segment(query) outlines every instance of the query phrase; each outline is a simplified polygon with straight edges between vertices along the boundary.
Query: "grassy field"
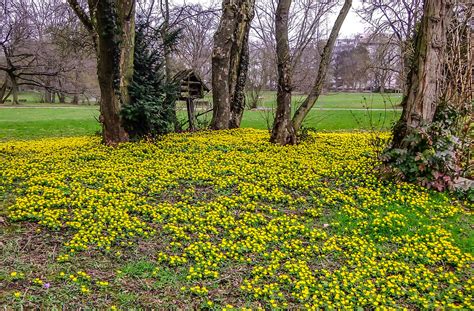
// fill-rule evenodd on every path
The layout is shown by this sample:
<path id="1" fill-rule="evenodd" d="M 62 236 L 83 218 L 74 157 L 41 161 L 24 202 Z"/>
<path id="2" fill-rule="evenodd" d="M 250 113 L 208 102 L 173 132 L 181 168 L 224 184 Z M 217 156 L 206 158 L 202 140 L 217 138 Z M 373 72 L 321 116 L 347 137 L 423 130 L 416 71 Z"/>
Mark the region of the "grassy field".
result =
<path id="1" fill-rule="evenodd" d="M 395 108 L 401 103 L 402 95 L 398 93 L 381 94 L 377 93 L 359 93 L 333 93 L 323 94 L 318 100 L 314 108 L 338 108 L 357 109 L 372 108 L 383 109 L 385 108 L 390 109 Z M 267 91 L 262 93 L 260 105 L 266 107 L 275 107 L 276 99 L 276 93 Z M 301 94 L 295 93 L 292 98 L 293 106 L 296 107 L 304 100 L 305 96 Z"/>
<path id="2" fill-rule="evenodd" d="M 282 147 L 269 144 L 267 131 L 241 129 L 229 131 L 207 131 L 191 134 L 172 134 L 157 142 L 131 143 L 112 148 L 101 145 L 99 137 L 54 138 L 41 140 L 0 142 L 0 304 L 8 309 L 139 309 L 143 308 L 228 310 L 341 309 L 347 310 L 389 308 L 418 310 L 473 309 L 473 264 L 472 206 L 446 194 L 436 193 L 416 186 L 379 179 L 375 169 L 377 149 L 371 146 L 372 133 L 330 133 L 310 134 L 310 138 L 296 146 Z"/>
<path id="3" fill-rule="evenodd" d="M 0 108 L 0 140 L 17 139 L 27 139 L 45 137 L 57 137 L 70 136 L 93 135 L 99 131 L 100 127 L 97 121 L 98 115 L 98 106 L 79 106 L 60 104 L 41 104 L 33 102 L 37 99 L 37 93 L 26 93 L 21 98 L 27 98 L 28 102 L 17 107 L 9 108 Z M 391 94 L 386 97 L 379 94 L 363 93 L 346 93 L 344 94 L 330 94 L 322 96 L 320 102 L 311 112 L 305 122 L 305 126 L 323 131 L 346 130 L 389 129 L 398 118 L 401 113 L 386 102 L 394 102 L 399 98 L 397 94 Z M 268 129 L 273 119 L 271 107 L 274 106 L 274 93 L 265 92 L 262 101 L 262 106 L 267 109 L 245 111 L 241 127 L 247 128 Z M 186 114 L 181 110 L 178 115 L 184 122 Z M 210 115 L 199 117 L 204 122 L 209 121 Z M 368 109 L 364 108 L 365 102 L 371 102 Z M 300 99 L 295 96 L 295 105 Z M 347 109 L 345 110 L 324 110 L 326 109 Z"/>

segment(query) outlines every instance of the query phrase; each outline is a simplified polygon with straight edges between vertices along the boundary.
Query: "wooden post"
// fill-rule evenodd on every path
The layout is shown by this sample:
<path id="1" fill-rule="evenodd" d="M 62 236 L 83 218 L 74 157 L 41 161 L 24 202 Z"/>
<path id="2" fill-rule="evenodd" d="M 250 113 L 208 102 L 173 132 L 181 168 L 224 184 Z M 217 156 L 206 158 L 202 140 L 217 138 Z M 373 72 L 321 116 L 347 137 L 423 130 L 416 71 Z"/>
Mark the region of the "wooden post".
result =
<path id="1" fill-rule="evenodd" d="M 197 128 L 196 124 L 196 120 L 194 104 L 193 98 L 189 97 L 186 100 L 187 111 L 188 115 L 189 125 L 189 130 L 191 131 L 195 131 Z"/>

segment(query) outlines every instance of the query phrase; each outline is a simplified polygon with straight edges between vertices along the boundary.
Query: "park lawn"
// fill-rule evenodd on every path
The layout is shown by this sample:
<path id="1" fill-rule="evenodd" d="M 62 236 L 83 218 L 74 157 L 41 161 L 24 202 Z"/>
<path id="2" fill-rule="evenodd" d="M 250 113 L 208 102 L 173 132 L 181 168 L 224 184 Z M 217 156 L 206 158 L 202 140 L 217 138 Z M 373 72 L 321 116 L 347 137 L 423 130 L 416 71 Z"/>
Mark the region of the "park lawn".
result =
<path id="1" fill-rule="evenodd" d="M 23 139 L 32 139 L 44 137 L 59 137 L 72 136 L 93 135 L 100 131 L 100 126 L 98 122 L 98 106 L 75 106 L 64 108 L 26 108 L 22 105 L 21 108 L 0 108 L 0 140 Z M 305 127 L 321 130 L 366 130 L 374 128 L 379 130 L 389 129 L 399 116 L 399 111 L 391 110 L 382 111 L 374 110 L 343 110 L 323 110 L 313 109 L 305 122 Z M 252 111 L 246 110 L 242 123 L 243 128 L 268 129 L 272 122 L 273 115 L 271 110 Z M 186 113 L 180 110 L 179 117 L 185 123 Z M 198 119 L 210 121 L 211 113 Z"/>
<path id="2" fill-rule="evenodd" d="M 93 135 L 100 130 L 100 126 L 97 120 L 99 112 L 97 106 L 83 106 L 67 108 L 25 108 L 23 105 L 22 108 L 0 108 L 0 140 L 21 139 L 32 139 L 46 137 L 77 136 L 88 135 Z"/>
<path id="3" fill-rule="evenodd" d="M 377 93 L 341 92 L 339 93 L 326 93 L 321 95 L 314 107 L 317 108 L 336 108 L 359 109 L 371 108 L 382 109 L 388 109 L 388 110 L 400 108 L 399 105 L 402 99 L 402 94 L 398 93 L 389 93 L 383 94 Z M 271 91 L 264 91 L 262 94 L 262 98 L 259 105 L 265 107 L 276 107 L 276 93 Z M 293 107 L 297 107 L 301 103 L 302 103 L 306 96 L 303 94 L 294 93 L 292 99 Z"/>
<path id="4" fill-rule="evenodd" d="M 127 143 L 114 148 L 101 145 L 99 137 L 79 137 L 0 142 L 0 263 L 0 304 L 10 309 L 32 308 L 103 309 L 109 308 L 212 309 L 375 309 L 381 307 L 416 309 L 473 309 L 473 265 L 472 206 L 447 194 L 437 193 L 412 185 L 382 180 L 377 175 L 377 150 L 372 143 L 376 137 L 388 140 L 388 133 L 310 133 L 306 140 L 296 146 L 280 147 L 268 143 L 268 131 L 240 128 L 240 130 L 171 134 L 155 142 Z"/>

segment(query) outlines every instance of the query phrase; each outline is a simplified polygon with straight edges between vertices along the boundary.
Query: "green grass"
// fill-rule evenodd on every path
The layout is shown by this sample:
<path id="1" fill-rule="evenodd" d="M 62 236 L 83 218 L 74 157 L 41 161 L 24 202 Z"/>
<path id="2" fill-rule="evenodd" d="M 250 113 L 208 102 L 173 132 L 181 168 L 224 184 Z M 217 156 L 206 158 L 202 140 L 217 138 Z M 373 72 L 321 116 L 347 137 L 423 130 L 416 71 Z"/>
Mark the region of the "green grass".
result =
<path id="1" fill-rule="evenodd" d="M 18 108 L 0 108 L 0 140 L 23 139 L 34 139 L 44 137 L 57 137 L 72 136 L 93 135 L 101 129 L 97 120 L 99 112 L 97 106 L 71 106 L 66 108 L 52 107 L 35 108 L 22 105 Z M 377 110 L 344 110 L 321 110 L 316 108 L 312 110 L 305 122 L 305 126 L 311 128 L 330 131 L 339 130 L 356 130 L 373 128 L 377 129 L 388 129 L 399 118 L 399 111 L 388 109 L 383 111 Z M 273 118 L 272 110 L 245 110 L 242 127 L 246 128 L 267 129 Z M 184 121 L 187 114 L 181 110 L 178 115 Z M 199 119 L 209 121 L 211 114 L 207 114 Z"/>
<path id="2" fill-rule="evenodd" d="M 314 108 L 338 108 L 359 109 L 363 109 L 366 107 L 379 109 L 397 107 L 400 103 L 402 98 L 402 94 L 394 93 L 381 94 L 377 93 L 328 93 L 320 96 Z M 267 92 L 262 92 L 262 98 L 260 106 L 269 107 L 276 107 L 276 96 L 275 92 Z M 294 94 L 292 101 L 294 106 L 298 106 L 305 99 L 305 95 L 301 94 Z"/>
<path id="3" fill-rule="evenodd" d="M 78 136 L 87 135 L 92 135 L 101 129 L 96 118 L 98 117 L 98 107 L 80 107 L 66 108 L 0 108 L 0 140 L 19 139 L 32 139 L 46 137 Z"/>

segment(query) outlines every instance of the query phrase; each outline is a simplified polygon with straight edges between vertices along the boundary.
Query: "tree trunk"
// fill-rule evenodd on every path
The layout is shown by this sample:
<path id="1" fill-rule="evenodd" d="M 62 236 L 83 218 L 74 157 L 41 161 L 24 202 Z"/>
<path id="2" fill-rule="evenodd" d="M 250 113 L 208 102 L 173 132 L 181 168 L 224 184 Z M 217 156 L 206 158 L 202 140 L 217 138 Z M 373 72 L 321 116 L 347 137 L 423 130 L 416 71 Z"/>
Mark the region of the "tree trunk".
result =
<path id="1" fill-rule="evenodd" d="M 46 103 L 52 103 L 52 96 L 51 92 L 47 89 L 45 89 L 43 97 L 43 102 Z"/>
<path id="2" fill-rule="evenodd" d="M 241 123 L 246 102 L 245 93 L 245 87 L 247 79 L 248 68 L 249 64 L 249 49 L 248 42 L 249 30 L 246 30 L 245 38 L 243 43 L 242 52 L 240 58 L 240 65 L 238 69 L 237 78 L 235 85 L 235 90 L 233 96 L 231 100 L 231 117 L 229 125 L 230 128 L 239 128 Z M 248 27 L 250 27 L 250 23 L 248 23 Z"/>
<path id="3" fill-rule="evenodd" d="M 77 0 L 68 0 L 69 4 L 91 36 L 96 49 L 98 78 L 101 96 L 100 105 L 100 120 L 103 130 L 103 143 L 112 145 L 128 141 L 129 137 L 122 124 L 121 107 L 130 101 L 128 87 L 133 76 L 133 63 L 135 28 L 135 0 L 110 0 L 88 1 L 89 9 L 88 15 Z"/>
<path id="4" fill-rule="evenodd" d="M 277 64 L 278 72 L 277 107 L 277 108 L 270 141 L 277 144 L 284 145 L 296 143 L 296 134 L 291 121 L 291 93 L 292 89 L 291 82 L 291 61 L 288 34 L 288 29 L 289 11 L 291 4 L 291 0 L 280 0 L 277 7 L 275 19 L 276 39 Z"/>
<path id="5" fill-rule="evenodd" d="M 128 141 L 128 134 L 125 130 L 122 124 L 121 107 L 129 102 L 128 87 L 133 75 L 134 22 L 135 1 L 131 0 L 106 0 L 108 1 L 97 1 L 97 31 L 98 35 L 97 48 L 98 77 L 101 94 L 100 109 L 100 118 L 103 128 L 103 142 L 106 144 L 114 144 Z"/>
<path id="6" fill-rule="evenodd" d="M 401 118 L 394 128 L 393 135 L 394 135 L 392 148 L 403 148 L 408 146 L 408 142 L 404 139 L 415 129 L 432 122 L 441 94 L 441 82 L 445 57 L 446 43 L 446 36 L 450 20 L 451 4 L 446 0 L 426 0 L 424 4 L 424 11 L 422 20 L 416 38 L 414 59 L 413 66 L 408 77 L 408 90 L 402 102 L 403 110 Z"/>
<path id="7" fill-rule="evenodd" d="M 214 36 L 214 44 L 212 58 L 212 82 L 213 104 L 213 117 L 211 123 L 211 129 L 228 129 L 231 125 L 231 118 L 234 114 L 233 122 L 233 126 L 240 125 L 241 112 L 240 112 L 243 100 L 243 85 L 245 85 L 246 73 L 247 69 L 245 51 L 248 47 L 248 34 L 250 27 L 250 23 L 253 16 L 255 0 L 223 0 L 223 12 L 219 26 Z M 231 107 L 236 99 L 235 106 Z"/>
<path id="8" fill-rule="evenodd" d="M 79 97 L 78 95 L 74 95 L 72 100 L 71 104 L 78 105 L 79 103 Z"/>
<path id="9" fill-rule="evenodd" d="M 186 101 L 188 118 L 189 126 L 189 130 L 191 131 L 195 131 L 197 128 L 196 123 L 196 119 L 195 108 L 194 103 L 192 98 L 188 98 Z"/>
<path id="10" fill-rule="evenodd" d="M 312 108 L 319 97 L 323 88 L 326 76 L 331 59 L 334 46 L 340 30 L 345 19 L 352 5 L 352 0 L 345 0 L 344 4 L 340 11 L 338 16 L 334 24 L 329 37 L 322 54 L 315 83 L 307 97 L 298 109 L 295 114 L 292 121 L 294 129 L 297 132 L 301 127 L 302 123 Z"/>
<path id="11" fill-rule="evenodd" d="M 11 88 L 12 104 L 15 105 L 19 105 L 18 95 L 19 91 L 18 84 L 16 78 L 16 77 L 13 73 L 9 73 L 10 82 L 11 84 Z"/>
<path id="12" fill-rule="evenodd" d="M 65 103 L 65 101 L 66 97 L 64 93 L 60 92 L 58 92 L 58 95 L 59 103 Z"/>
<path id="13" fill-rule="evenodd" d="M 6 77 L 4 82 L 0 88 L 0 104 L 3 104 L 5 99 L 6 99 L 5 93 L 6 95 L 7 91 L 6 93 L 7 89 L 7 86 L 8 82 L 7 77 Z"/>

